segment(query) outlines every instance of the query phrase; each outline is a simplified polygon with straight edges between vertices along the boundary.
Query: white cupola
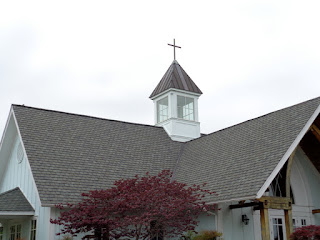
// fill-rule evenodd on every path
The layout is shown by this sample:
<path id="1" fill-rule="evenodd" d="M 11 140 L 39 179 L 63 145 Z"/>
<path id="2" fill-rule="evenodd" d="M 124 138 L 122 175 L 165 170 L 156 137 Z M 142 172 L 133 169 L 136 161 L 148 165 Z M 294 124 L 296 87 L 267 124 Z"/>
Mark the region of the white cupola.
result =
<path id="1" fill-rule="evenodd" d="M 200 137 L 200 123 L 198 117 L 198 99 L 202 92 L 182 68 L 176 60 L 174 60 L 165 74 L 150 96 L 150 98 L 154 103 L 154 109 L 155 125 L 163 127 L 171 138 L 172 140 L 184 142 Z"/>

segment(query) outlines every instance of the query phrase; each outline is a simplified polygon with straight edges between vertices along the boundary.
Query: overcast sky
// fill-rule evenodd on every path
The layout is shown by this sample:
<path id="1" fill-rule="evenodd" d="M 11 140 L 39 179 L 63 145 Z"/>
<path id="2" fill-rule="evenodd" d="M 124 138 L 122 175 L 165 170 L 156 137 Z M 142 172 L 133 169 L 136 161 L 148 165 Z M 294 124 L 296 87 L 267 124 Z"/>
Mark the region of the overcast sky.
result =
<path id="1" fill-rule="evenodd" d="M 173 49 L 166 44 L 176 39 L 176 44 L 183 48 L 177 50 L 177 60 L 184 69 L 203 92 L 199 100 L 199 115 L 202 132 L 207 133 L 313 98 L 320 96 L 320 1 L 256 1 L 212 1 L 174 1 L 141 1 L 137 0 L 123 1 L 80 1 L 0 1 L 0 135 L 2 134 L 11 104 L 23 104 L 30 106 L 138 123 L 153 124 L 153 103 L 148 97 L 156 86 L 173 60 Z"/>

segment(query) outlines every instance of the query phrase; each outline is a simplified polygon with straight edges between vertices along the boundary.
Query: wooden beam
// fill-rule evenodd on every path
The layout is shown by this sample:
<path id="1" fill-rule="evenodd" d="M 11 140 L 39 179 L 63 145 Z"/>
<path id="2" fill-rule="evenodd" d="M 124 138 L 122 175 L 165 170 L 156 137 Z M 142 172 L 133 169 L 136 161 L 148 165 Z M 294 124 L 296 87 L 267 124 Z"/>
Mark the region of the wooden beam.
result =
<path id="1" fill-rule="evenodd" d="M 285 218 L 286 234 L 287 240 L 290 240 L 290 236 L 293 231 L 293 225 L 292 214 L 292 210 L 284 210 Z"/>
<path id="2" fill-rule="evenodd" d="M 291 210 L 292 208 L 292 202 L 291 198 L 283 197 L 270 197 L 264 196 L 259 199 L 258 200 L 263 203 L 263 208 L 270 209 L 268 208 L 274 209 L 287 210 Z"/>
<path id="3" fill-rule="evenodd" d="M 320 209 L 316 209 L 312 210 L 312 212 L 313 214 L 320 213 Z"/>
<path id="4" fill-rule="evenodd" d="M 244 203 L 242 205 L 241 203 L 239 204 L 231 205 L 230 204 L 229 209 L 234 209 L 248 207 L 257 207 L 261 205 L 261 203 L 259 202 L 252 202 L 248 203 Z"/>
<path id="5" fill-rule="evenodd" d="M 296 147 L 290 156 L 287 163 L 286 176 L 286 197 L 288 198 L 292 197 L 290 195 L 290 180 L 292 164 L 295 153 L 297 148 Z"/>
<path id="6" fill-rule="evenodd" d="M 320 129 L 314 124 L 313 124 L 310 129 L 311 131 L 315 136 L 318 140 L 320 143 Z"/>
<path id="7" fill-rule="evenodd" d="M 260 214 L 261 228 L 261 232 L 262 240 L 270 240 L 270 235 L 269 224 L 269 220 L 268 209 L 266 208 L 262 209 L 260 209 Z"/>

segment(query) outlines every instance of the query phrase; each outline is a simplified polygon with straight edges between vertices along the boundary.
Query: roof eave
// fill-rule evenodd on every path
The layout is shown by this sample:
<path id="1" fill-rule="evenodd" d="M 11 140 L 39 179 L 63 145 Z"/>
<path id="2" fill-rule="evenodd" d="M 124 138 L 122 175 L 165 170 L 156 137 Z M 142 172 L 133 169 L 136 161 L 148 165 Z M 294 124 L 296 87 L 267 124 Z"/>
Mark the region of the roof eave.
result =
<path id="1" fill-rule="evenodd" d="M 252 200 L 256 199 L 256 196 L 254 195 L 250 195 L 252 196 L 247 196 L 236 198 L 227 199 L 223 200 L 219 200 L 210 202 L 208 202 L 209 205 L 214 204 L 224 203 L 228 202 L 239 201 L 248 200 Z"/>

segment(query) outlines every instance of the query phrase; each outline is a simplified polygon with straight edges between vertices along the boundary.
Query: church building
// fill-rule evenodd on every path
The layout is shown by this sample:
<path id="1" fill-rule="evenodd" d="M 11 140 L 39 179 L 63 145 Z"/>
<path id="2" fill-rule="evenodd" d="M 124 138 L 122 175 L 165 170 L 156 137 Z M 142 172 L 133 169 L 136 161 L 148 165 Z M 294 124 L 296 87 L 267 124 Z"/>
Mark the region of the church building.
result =
<path id="1" fill-rule="evenodd" d="M 202 134 L 200 129 L 198 101 L 202 94 L 200 89 L 175 59 L 149 97 L 154 103 L 155 126 L 106 119 L 18 105 L 12 105 L 0 145 L 0 240 L 62 240 L 63 236 L 56 235 L 60 230 L 60 226 L 51 224 L 49 219 L 59 217 L 59 211 L 54 205 L 61 203 L 75 203 L 81 201 L 81 193 L 96 189 L 103 189 L 111 187 L 116 179 L 128 178 L 148 172 L 155 175 L 164 169 L 172 169 L 174 179 L 189 185 L 207 183 L 207 188 L 218 193 L 207 198 L 208 203 L 217 204 L 217 210 L 209 215 L 202 215 L 197 230 L 216 230 L 223 233 L 222 240 L 286 240 L 295 228 L 311 224 L 320 225 L 320 97 L 279 110 L 209 134 Z M 73 238 L 79 240 L 81 236 Z"/>

